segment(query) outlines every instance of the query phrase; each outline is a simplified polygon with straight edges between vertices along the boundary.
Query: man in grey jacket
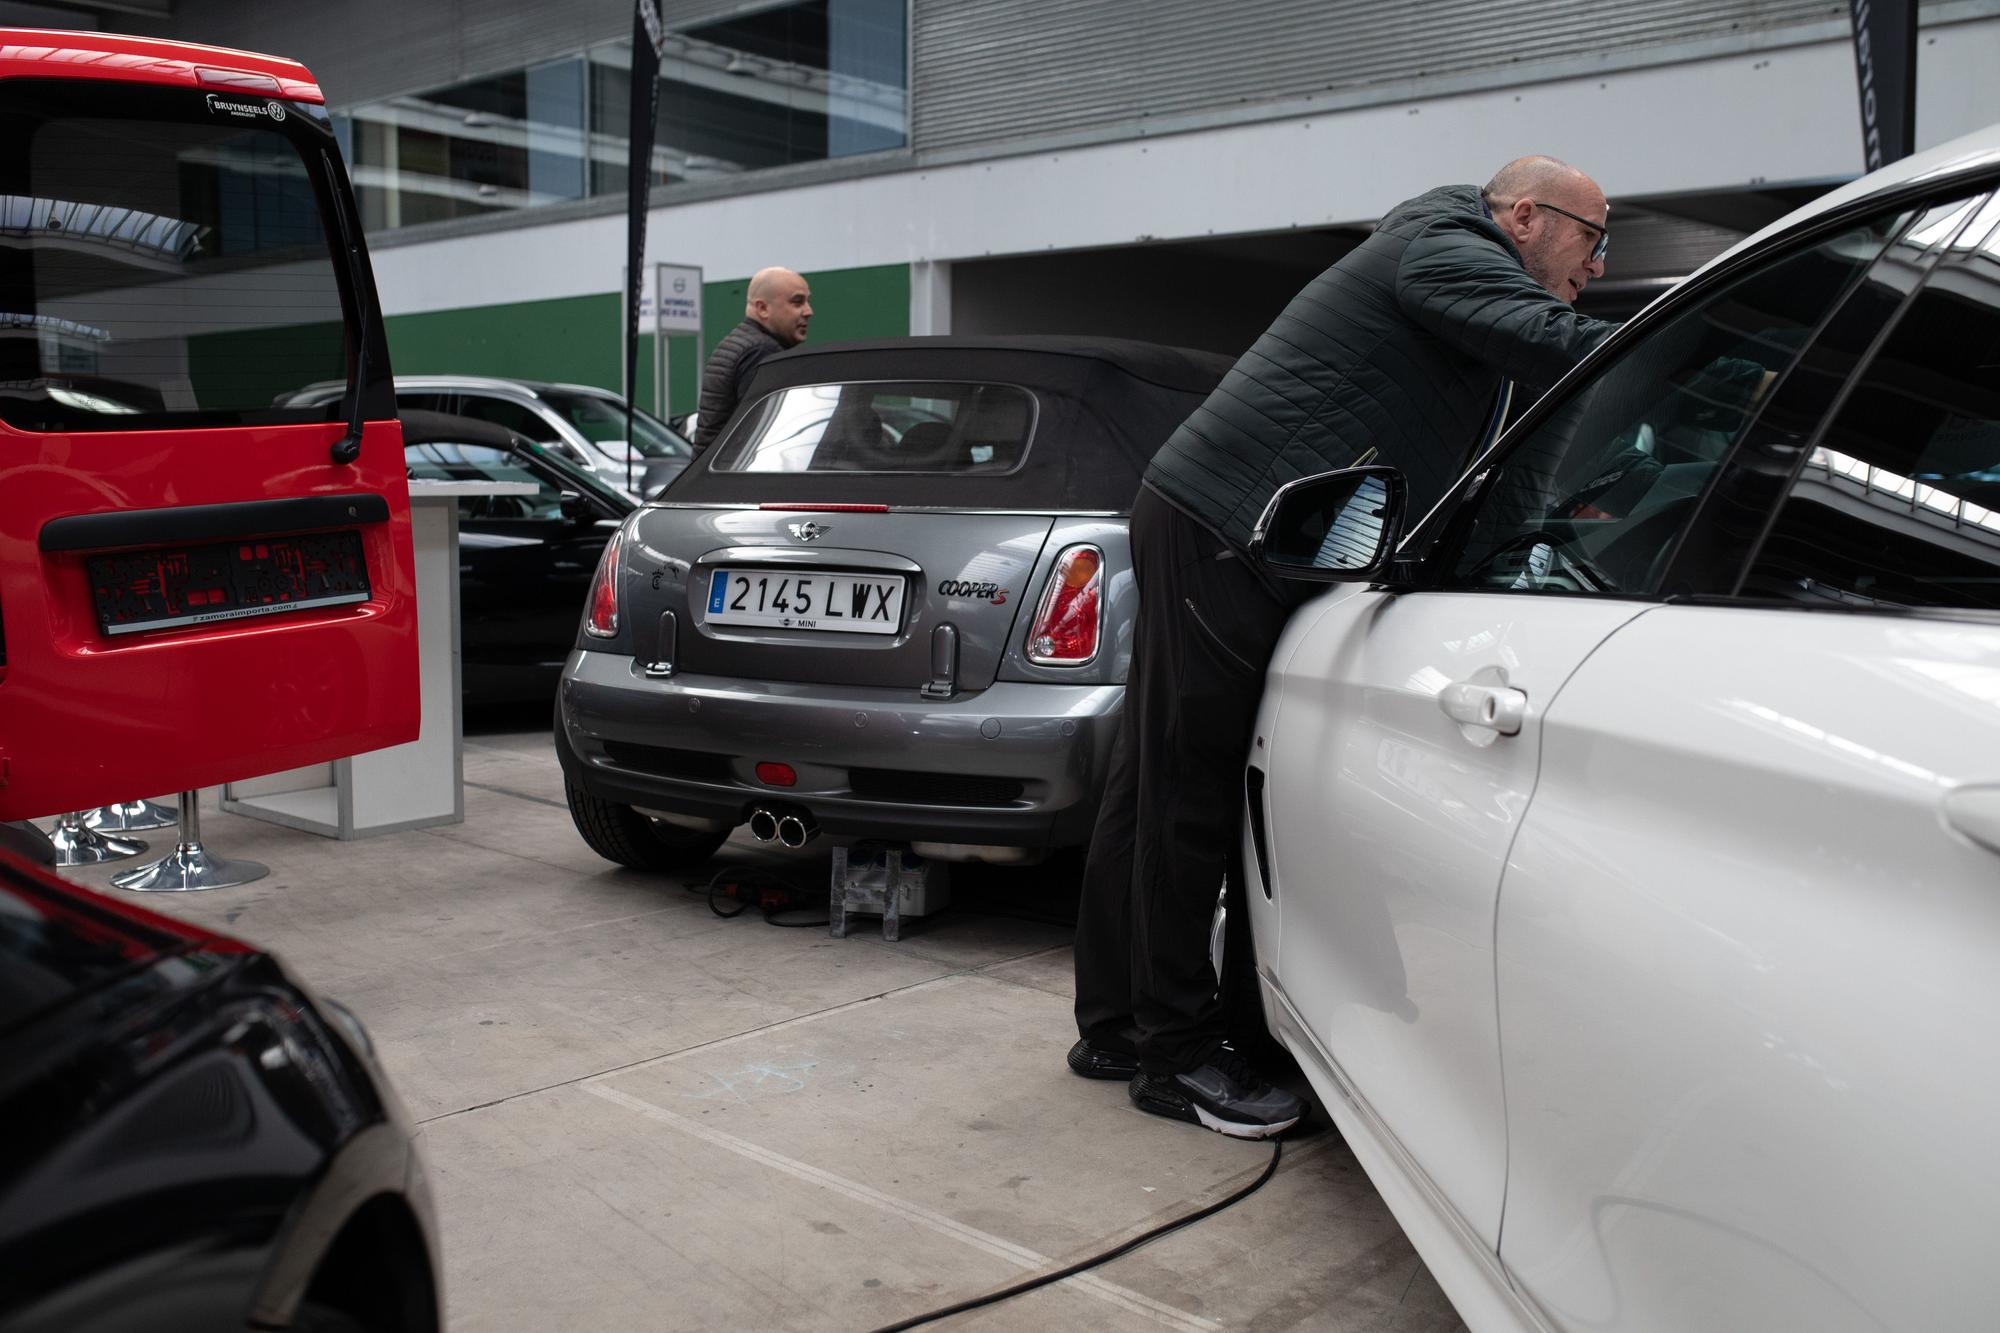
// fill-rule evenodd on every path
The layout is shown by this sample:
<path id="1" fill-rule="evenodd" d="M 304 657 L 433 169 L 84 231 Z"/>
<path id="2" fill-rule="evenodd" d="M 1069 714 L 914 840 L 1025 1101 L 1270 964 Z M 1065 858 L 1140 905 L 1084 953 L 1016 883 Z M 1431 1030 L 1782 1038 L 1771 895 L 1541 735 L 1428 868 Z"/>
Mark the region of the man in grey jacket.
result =
<path id="1" fill-rule="evenodd" d="M 1067 1061 L 1083 1077 L 1126 1079 L 1138 1107 L 1244 1138 L 1282 1133 L 1303 1114 L 1301 1099 L 1273 1086 L 1225 1043 L 1225 1018 L 1207 951 L 1213 908 L 1239 830 L 1243 766 L 1270 656 L 1292 607 L 1292 594 L 1267 582 L 1246 558 L 1252 529 L 1278 487 L 1297 478 L 1352 465 L 1366 453 L 1405 472 L 1412 513 L 1428 510 L 1498 427 L 1515 383 L 1529 402 L 1606 337 L 1614 326 L 1576 314 L 1571 303 L 1603 271 L 1609 210 L 1601 190 L 1582 172 L 1545 156 L 1508 163 L 1485 188 L 1444 186 L 1397 206 L 1362 244 L 1305 288 L 1154 458 L 1132 511 L 1131 542 L 1140 606 L 1122 724 L 1086 867 L 1075 948 L 1078 1039 Z"/>
<path id="2" fill-rule="evenodd" d="M 809 286 L 799 274 L 781 267 L 768 267 L 754 274 L 748 287 L 744 320 L 721 340 L 705 365 L 699 391 L 699 420 L 693 443 L 698 454 L 715 441 L 733 413 L 756 366 L 769 355 L 798 345 L 806 339 L 812 312 Z"/>

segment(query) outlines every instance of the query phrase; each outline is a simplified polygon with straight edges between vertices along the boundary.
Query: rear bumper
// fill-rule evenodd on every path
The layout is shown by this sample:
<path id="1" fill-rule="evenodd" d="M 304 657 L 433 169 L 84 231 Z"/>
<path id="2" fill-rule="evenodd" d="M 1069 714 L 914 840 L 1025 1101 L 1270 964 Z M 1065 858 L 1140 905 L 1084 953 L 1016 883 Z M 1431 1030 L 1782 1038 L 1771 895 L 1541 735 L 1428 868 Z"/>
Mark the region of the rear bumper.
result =
<path id="1" fill-rule="evenodd" d="M 925 700 L 912 690 L 756 681 L 695 675 L 649 680 L 628 656 L 580 651 L 571 654 L 558 689 L 557 751 L 569 779 L 603 800 L 738 824 L 758 805 L 803 807 L 837 841 L 880 839 L 1032 847 L 1066 847 L 1088 841 L 1123 701 L 1123 686 L 1003 682 L 948 700 Z M 789 763 L 798 775 L 794 787 L 770 787 L 754 775 L 759 762 Z"/>

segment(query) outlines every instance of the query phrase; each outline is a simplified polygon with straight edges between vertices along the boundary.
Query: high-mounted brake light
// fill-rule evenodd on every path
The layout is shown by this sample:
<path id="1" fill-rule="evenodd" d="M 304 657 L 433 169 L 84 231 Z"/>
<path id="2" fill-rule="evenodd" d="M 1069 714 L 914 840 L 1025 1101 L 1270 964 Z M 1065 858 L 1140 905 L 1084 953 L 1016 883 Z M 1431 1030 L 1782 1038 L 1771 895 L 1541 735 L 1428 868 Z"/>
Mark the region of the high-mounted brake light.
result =
<path id="1" fill-rule="evenodd" d="M 887 504 L 853 503 L 771 502 L 759 504 L 760 510 L 775 511 L 801 511 L 839 513 L 885 513 L 890 510 Z"/>
<path id="2" fill-rule="evenodd" d="M 1097 651 L 1101 619 L 1102 552 L 1094 546 L 1079 545 L 1068 548 L 1057 558 L 1027 639 L 1026 649 L 1029 660 L 1037 665 L 1076 666 L 1091 662 Z"/>
<path id="3" fill-rule="evenodd" d="M 276 98 L 284 95 L 284 90 L 278 79 L 268 74 L 252 71 L 197 65 L 195 72 L 197 82 L 202 86 Z"/>
<path id="4" fill-rule="evenodd" d="M 584 629 L 587 635 L 600 638 L 614 637 L 618 631 L 620 555 L 623 535 L 622 529 L 611 537 L 603 553 L 589 591 Z"/>

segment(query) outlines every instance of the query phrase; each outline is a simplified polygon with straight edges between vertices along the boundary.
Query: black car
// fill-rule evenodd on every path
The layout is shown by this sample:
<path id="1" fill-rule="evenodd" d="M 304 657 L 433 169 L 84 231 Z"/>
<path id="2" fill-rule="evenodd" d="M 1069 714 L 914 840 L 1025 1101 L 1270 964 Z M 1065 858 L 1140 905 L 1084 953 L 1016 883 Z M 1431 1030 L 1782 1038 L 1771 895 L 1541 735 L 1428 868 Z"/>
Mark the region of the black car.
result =
<path id="1" fill-rule="evenodd" d="M 549 701 L 576 635 L 584 598 L 607 540 L 634 506 L 628 497 L 553 449 L 486 421 L 407 409 L 401 413 L 408 473 L 412 479 L 530 483 L 534 494 L 464 497 L 459 501 L 462 694 L 467 705 Z"/>
<path id="2" fill-rule="evenodd" d="M 0 1203 L 0 1332 L 117 1333 L 274 1329 L 431 1333 L 441 1325 L 434 1212 L 407 1121 L 353 1016 L 308 992 L 276 959 L 250 946 L 79 888 L 0 850 Z"/>

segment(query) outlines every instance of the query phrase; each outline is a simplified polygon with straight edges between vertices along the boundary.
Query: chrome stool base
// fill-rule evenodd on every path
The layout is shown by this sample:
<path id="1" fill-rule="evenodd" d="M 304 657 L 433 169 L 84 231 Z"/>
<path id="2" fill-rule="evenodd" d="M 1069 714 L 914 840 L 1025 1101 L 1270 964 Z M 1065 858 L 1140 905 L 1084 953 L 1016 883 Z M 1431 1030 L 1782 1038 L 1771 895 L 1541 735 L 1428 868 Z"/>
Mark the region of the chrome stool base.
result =
<path id="1" fill-rule="evenodd" d="M 112 886 L 136 892 L 185 892 L 237 886 L 258 880 L 270 872 L 264 864 L 250 860 L 215 858 L 206 853 L 200 842 L 198 791 L 186 791 L 178 796 L 180 841 L 173 853 L 148 866 L 111 877 Z"/>
<path id="2" fill-rule="evenodd" d="M 82 812 L 68 812 L 61 816 L 49 836 L 55 851 L 55 864 L 61 868 L 98 864 L 138 855 L 147 849 L 147 842 L 106 837 L 96 831 L 84 826 Z"/>
<path id="3" fill-rule="evenodd" d="M 177 813 L 171 808 L 141 799 L 134 801 L 104 806 L 86 814 L 83 821 L 86 827 L 105 833 L 132 832 L 174 827 L 177 822 Z"/>

